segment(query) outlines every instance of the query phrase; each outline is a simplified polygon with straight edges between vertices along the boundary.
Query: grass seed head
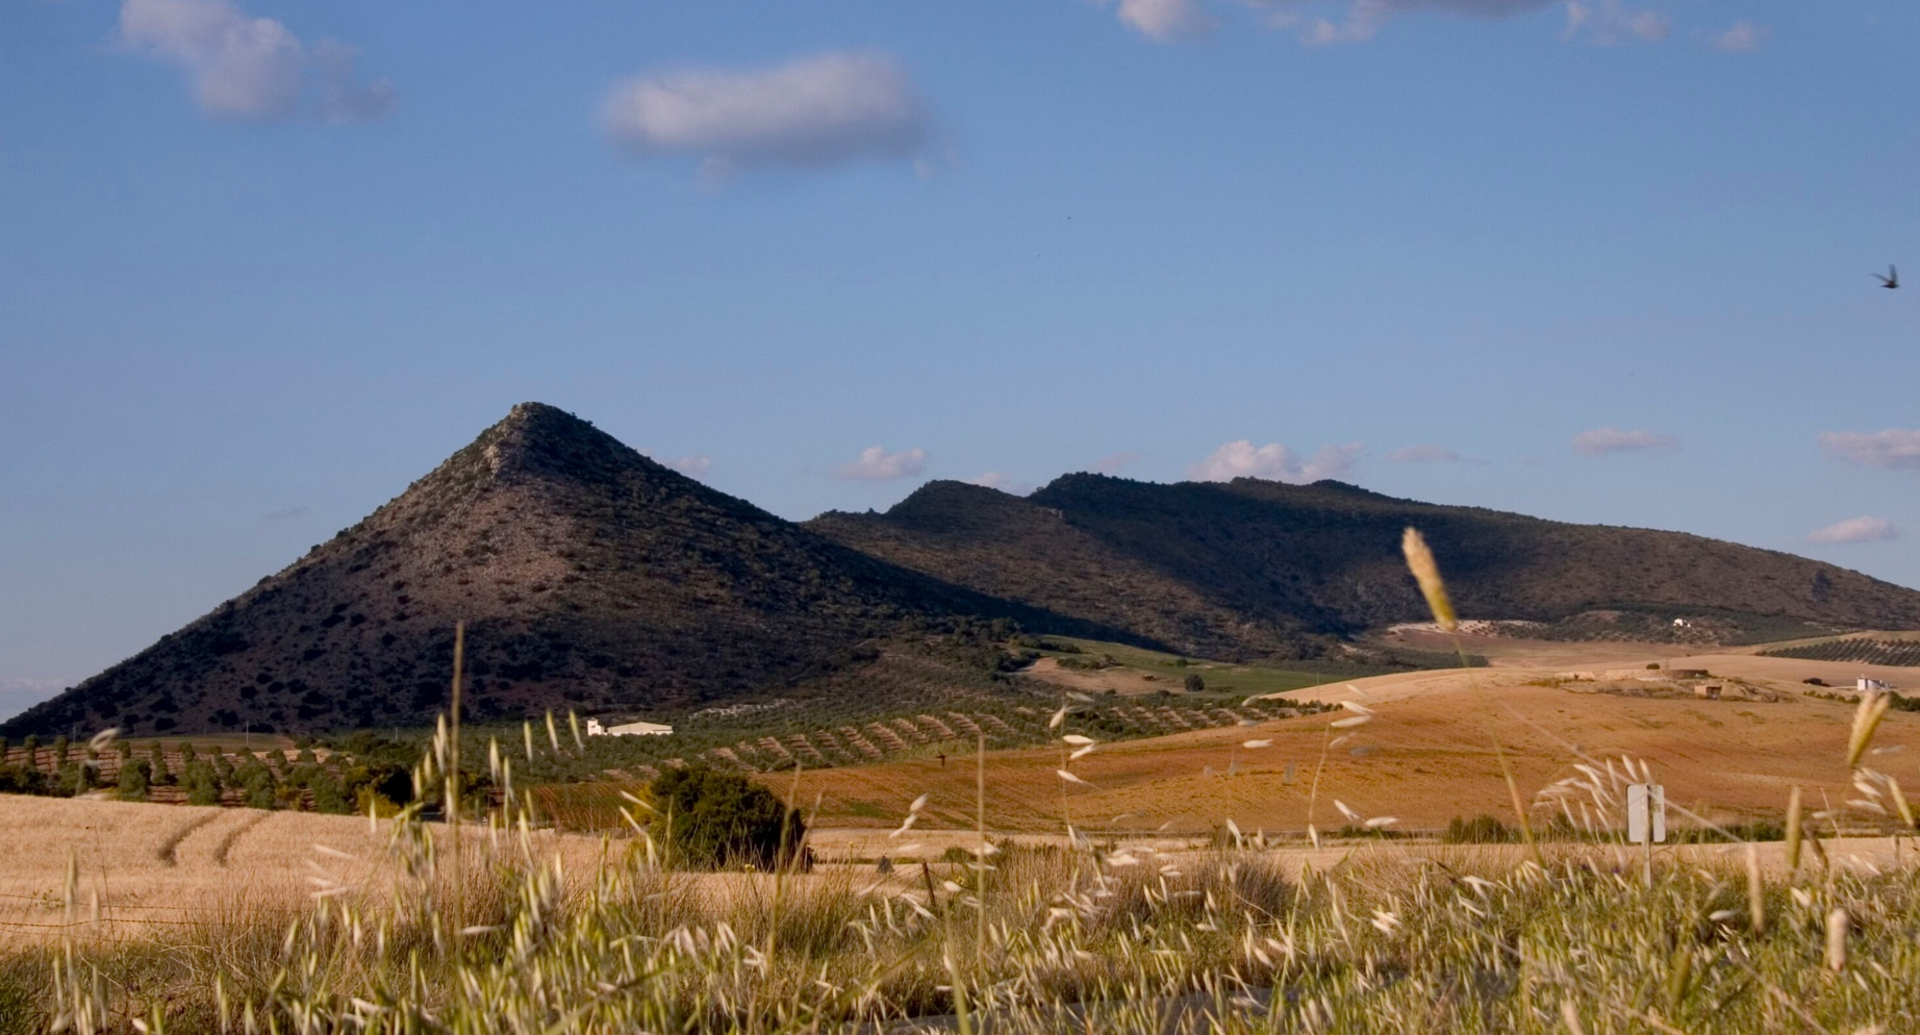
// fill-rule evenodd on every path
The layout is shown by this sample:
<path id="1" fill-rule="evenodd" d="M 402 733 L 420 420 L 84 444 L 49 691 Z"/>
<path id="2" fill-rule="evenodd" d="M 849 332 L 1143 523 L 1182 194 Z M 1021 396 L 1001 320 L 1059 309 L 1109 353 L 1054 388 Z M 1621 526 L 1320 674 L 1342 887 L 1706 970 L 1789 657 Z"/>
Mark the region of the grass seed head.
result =
<path id="1" fill-rule="evenodd" d="M 1855 714 L 1850 735 L 1846 763 L 1850 767 L 1856 766 L 1891 704 L 1891 696 L 1885 692 L 1867 691 L 1861 698 Z"/>
<path id="2" fill-rule="evenodd" d="M 1415 528 L 1407 527 L 1403 539 L 1403 550 L 1409 569 L 1416 579 L 1436 621 L 1446 632 L 1457 631 L 1457 618 L 1436 562 L 1421 533 Z"/>

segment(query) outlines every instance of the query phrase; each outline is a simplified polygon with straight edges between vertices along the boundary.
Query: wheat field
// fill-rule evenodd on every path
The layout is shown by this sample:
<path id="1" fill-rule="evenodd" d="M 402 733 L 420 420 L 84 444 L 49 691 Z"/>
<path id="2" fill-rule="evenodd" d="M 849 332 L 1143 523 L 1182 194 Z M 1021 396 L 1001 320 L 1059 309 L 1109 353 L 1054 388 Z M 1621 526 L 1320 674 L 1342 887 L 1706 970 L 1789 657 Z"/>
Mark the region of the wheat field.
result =
<path id="1" fill-rule="evenodd" d="M 504 793 L 470 823 L 426 824 L 414 805 L 389 821 L 70 800 L 8 799 L 0 976 L 0 1032 L 697 1032 L 1399 1032 L 1887 1032 L 1915 1030 L 1920 1011 L 1920 876 L 1911 839 L 1920 825 L 1900 779 L 1914 725 L 1885 692 L 1843 701 L 1752 681 L 1718 697 L 1665 692 L 1633 678 L 1606 681 L 1482 671 L 1412 674 L 1344 688 L 1335 711 L 1112 746 L 1075 727 L 1071 697 L 1048 720 L 1059 748 L 794 776 L 784 792 L 817 819 L 838 807 L 892 827 L 814 832 L 821 864 L 804 873 L 682 873 L 656 843 L 647 802 L 632 795 L 623 837 L 554 834 L 513 786 L 510 759 L 488 758 Z M 1629 785 L 1663 782 L 1675 819 L 1728 841 L 1648 850 L 1622 843 Z M 1502 807 L 1521 843 L 1466 847 L 1380 839 L 1401 826 Z M 443 726 L 415 772 L 416 785 L 461 801 L 458 726 Z M 1454 618 L 1432 558 L 1410 529 L 1407 556 L 1443 628 Z M 1781 841 L 1747 842 L 1728 820 L 1777 809 Z M 1308 843 L 1265 833 L 1301 827 Z"/>

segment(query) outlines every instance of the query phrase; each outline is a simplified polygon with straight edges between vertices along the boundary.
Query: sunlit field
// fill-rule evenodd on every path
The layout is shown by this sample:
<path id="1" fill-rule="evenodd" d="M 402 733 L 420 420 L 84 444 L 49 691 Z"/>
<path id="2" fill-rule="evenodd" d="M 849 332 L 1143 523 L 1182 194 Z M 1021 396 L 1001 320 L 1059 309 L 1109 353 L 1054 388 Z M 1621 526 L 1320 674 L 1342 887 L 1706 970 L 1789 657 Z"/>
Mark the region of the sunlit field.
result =
<path id="1" fill-rule="evenodd" d="M 1318 759 L 1295 775 L 1305 792 L 1305 838 L 1271 838 L 1230 814 L 1201 840 L 1095 830 L 1072 820 L 1072 797 L 1103 745 L 1074 729 L 1071 697 L 1046 722 L 1057 738 L 1062 824 L 1052 835 L 1007 836 L 993 822 L 985 745 L 947 770 L 974 778 L 974 822 L 930 833 L 927 794 L 895 809 L 892 829 L 773 867 L 691 872 L 655 832 L 673 829 L 669 807 L 620 788 L 544 797 L 548 808 L 614 810 L 627 830 L 595 837 L 552 833 L 533 793 L 514 789 L 514 754 L 489 747 L 488 776 L 502 792 L 466 823 L 424 823 L 417 804 L 386 820 L 26 799 L 8 807 L 27 838 L 13 841 L 0 1012 L 10 1030 L 359 1032 L 736 1031 L 1497 1032 L 1888 1031 L 1912 1024 L 1920 959 L 1920 881 L 1912 864 L 1914 810 L 1897 778 L 1874 768 L 1891 695 L 1863 694 L 1829 751 L 1852 774 L 1852 798 L 1812 801 L 1794 784 L 1768 833 L 1728 828 L 1680 804 L 1673 814 L 1701 843 L 1651 852 L 1622 842 L 1627 784 L 1661 779 L 1645 760 L 1566 747 L 1565 776 L 1523 788 L 1509 763 L 1498 711 L 1460 719 L 1485 733 L 1513 811 L 1449 831 L 1450 844 L 1392 837 L 1402 817 L 1356 805 L 1329 760 L 1393 706 L 1360 693 L 1332 712 L 1282 721 L 1314 723 Z M 461 801 L 458 724 L 442 727 L 414 774 L 416 786 Z M 1442 625 L 1452 621 L 1445 593 L 1409 548 Z M 808 809 L 796 771 L 783 806 L 796 834 Z M 1240 750 L 1256 753 L 1272 743 L 1252 728 Z M 538 751 L 581 750 L 553 735 Z M 1867 825 L 1887 836 L 1840 837 Z"/>

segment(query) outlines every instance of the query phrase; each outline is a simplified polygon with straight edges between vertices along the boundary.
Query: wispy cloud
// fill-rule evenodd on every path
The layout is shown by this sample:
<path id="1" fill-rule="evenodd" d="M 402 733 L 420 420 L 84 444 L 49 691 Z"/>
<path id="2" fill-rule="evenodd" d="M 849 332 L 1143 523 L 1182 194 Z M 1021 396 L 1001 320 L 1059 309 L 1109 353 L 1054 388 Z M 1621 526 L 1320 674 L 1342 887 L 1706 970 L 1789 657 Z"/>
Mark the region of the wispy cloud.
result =
<path id="1" fill-rule="evenodd" d="M 1673 436 L 1639 429 L 1629 430 L 1610 426 L 1581 432 L 1573 437 L 1572 444 L 1575 452 L 1588 456 L 1597 456 L 1621 452 L 1638 451 L 1672 448 L 1678 444 Z"/>
<path id="2" fill-rule="evenodd" d="M 1819 435 L 1819 442 L 1830 457 L 1862 466 L 1886 469 L 1920 470 L 1920 429 L 1889 429 L 1872 433 L 1830 432 Z"/>
<path id="3" fill-rule="evenodd" d="M 10 719 L 34 705 L 51 698 L 67 687 L 73 685 L 78 680 L 61 680 L 9 677 L 0 677 L 0 721 Z"/>
<path id="4" fill-rule="evenodd" d="M 1309 457 L 1302 457 L 1284 445 L 1276 443 L 1255 447 L 1250 440 L 1238 440 L 1223 444 L 1201 461 L 1188 468 L 1189 477 L 1199 481 L 1229 481 L 1235 478 L 1245 477 L 1301 484 L 1328 478 L 1338 478 L 1348 473 L 1365 448 L 1359 443 L 1324 447 Z"/>
<path id="5" fill-rule="evenodd" d="M 668 468 L 688 477 L 699 479 L 709 471 L 712 465 L 712 457 L 704 455 L 691 455 L 669 458 L 657 456 L 650 452 L 643 451 L 643 455 Z"/>
<path id="6" fill-rule="evenodd" d="M 1622 0 L 1241 0 L 1242 6 L 1253 9 L 1267 26 L 1293 34 L 1303 45 L 1318 46 L 1371 41 L 1389 21 L 1419 13 L 1491 20 L 1535 14 L 1559 7 L 1566 17 L 1561 38 L 1608 45 L 1629 42 L 1659 42 L 1671 34 L 1671 19 L 1656 7 L 1630 6 Z"/>
<path id="7" fill-rule="evenodd" d="M 1159 43 L 1204 36 L 1214 28 L 1216 23 L 1199 0 L 1120 0 L 1117 11 L 1120 22 L 1144 36 Z"/>
<path id="8" fill-rule="evenodd" d="M 1744 54 L 1758 51 L 1765 43 L 1770 35 L 1770 28 L 1750 21 L 1739 21 L 1724 31 L 1713 35 L 1711 43 L 1714 48 L 1723 52 Z"/>
<path id="9" fill-rule="evenodd" d="M 766 69 L 696 69 L 642 75 L 616 87 L 605 100 L 601 121 L 616 144 L 637 157 L 692 157 L 702 161 L 710 173 L 769 167 L 821 168 L 866 159 L 914 159 L 926 148 L 933 118 L 907 73 L 889 58 L 876 54 L 829 53 Z"/>
<path id="10" fill-rule="evenodd" d="M 1020 480 L 999 471 L 988 471 L 972 478 L 964 479 L 965 483 L 994 489 L 1018 496 L 1028 495 L 1037 487 L 1034 483 Z"/>
<path id="11" fill-rule="evenodd" d="M 1090 468 L 1092 472 L 1103 474 L 1115 474 L 1138 463 L 1145 456 L 1141 451 L 1133 450 L 1110 454 L 1095 461 Z"/>
<path id="12" fill-rule="evenodd" d="M 1463 459 L 1456 453 L 1438 445 L 1414 445 L 1395 450 L 1386 455 L 1389 461 L 1405 463 L 1442 463 L 1457 462 Z"/>
<path id="13" fill-rule="evenodd" d="M 263 524 L 281 524 L 296 521 L 309 515 L 312 511 L 312 507 L 305 505 L 295 505 L 270 512 L 260 517 Z"/>
<path id="14" fill-rule="evenodd" d="M 1810 533 L 1808 537 L 1809 542 L 1819 544 L 1843 544 L 1894 540 L 1899 537 L 1899 531 L 1890 521 L 1870 516 L 1861 516 L 1842 521 Z"/>
<path id="15" fill-rule="evenodd" d="M 874 446 L 863 450 L 856 460 L 839 466 L 834 471 L 834 477 L 846 480 L 884 481 L 917 475 L 925 469 L 928 454 L 924 449 L 915 448 L 889 454 L 882 446 Z"/>
<path id="16" fill-rule="evenodd" d="M 1597 0 L 1592 4 L 1576 0 L 1566 0 L 1567 19 L 1562 38 L 1568 40 L 1583 40 L 1605 46 L 1631 42 L 1654 43 L 1664 41 L 1671 32 L 1671 23 L 1666 15 L 1651 9 L 1627 7 L 1617 0 Z"/>
<path id="17" fill-rule="evenodd" d="M 124 0 L 120 14 L 118 37 L 127 48 L 173 63 L 189 75 L 200 108 L 210 115 L 238 120 L 275 121 L 307 116 L 331 123 L 365 122 L 384 116 L 392 107 L 396 97 L 392 83 L 382 80 L 361 84 L 357 72 L 358 50 L 339 41 L 323 40 L 309 49 L 290 29 L 275 19 L 251 16 L 229 0 Z"/>

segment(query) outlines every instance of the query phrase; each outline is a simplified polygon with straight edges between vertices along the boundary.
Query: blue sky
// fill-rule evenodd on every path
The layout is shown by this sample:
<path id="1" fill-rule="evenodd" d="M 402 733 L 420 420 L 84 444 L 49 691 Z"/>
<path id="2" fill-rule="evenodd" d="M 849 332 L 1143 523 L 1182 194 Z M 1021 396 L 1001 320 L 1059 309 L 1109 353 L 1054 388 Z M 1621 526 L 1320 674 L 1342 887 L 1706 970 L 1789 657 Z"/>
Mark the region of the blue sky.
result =
<path id="1" fill-rule="evenodd" d="M 1818 557 L 1920 586 L 1919 290 L 1882 291 L 1871 274 L 1905 257 L 1920 279 L 1920 7 L 1907 0 L 1276 0 L 495 4 L 177 0 L 18 0 L 0 9 L 0 635 L 0 713 L 142 648 L 361 517 L 523 399 L 549 401 L 782 516 L 887 506 L 929 477 L 984 478 L 1017 490 L 1084 468 L 1143 478 L 1337 476 L 1386 493 L 1578 520 L 1679 529 Z"/>

